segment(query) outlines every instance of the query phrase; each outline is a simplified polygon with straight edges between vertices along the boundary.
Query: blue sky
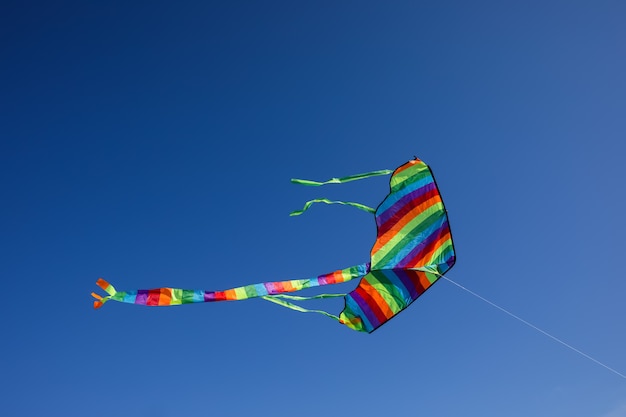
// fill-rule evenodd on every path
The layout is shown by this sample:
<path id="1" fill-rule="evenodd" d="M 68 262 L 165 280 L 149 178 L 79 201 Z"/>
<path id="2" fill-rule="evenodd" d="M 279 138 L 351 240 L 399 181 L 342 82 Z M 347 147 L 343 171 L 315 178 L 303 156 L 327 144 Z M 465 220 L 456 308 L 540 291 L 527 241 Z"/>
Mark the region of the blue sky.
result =
<path id="1" fill-rule="evenodd" d="M 0 237 L 2 286 L 0 364 L 5 385 L 0 413 L 12 416 L 52 415 L 81 416 L 130 415 L 173 416 L 189 413 L 214 415 L 329 416 L 361 415 L 626 417 L 626 381 L 446 282 L 440 282 L 402 314 L 371 335 L 355 333 L 322 316 L 299 314 L 259 300 L 152 309 L 113 303 L 93 312 L 90 293 L 101 275 L 121 290 L 165 286 L 216 290 L 257 282 L 308 277 L 366 261 L 377 231 L 370 215 L 347 207 L 314 206 L 304 217 L 287 216 L 311 198 L 326 197 L 377 205 L 389 190 L 386 178 L 315 189 L 290 184 L 292 176 L 319 180 L 378 169 L 392 169 L 417 156 L 432 166 L 449 213 L 458 259 L 449 277 L 619 371 L 626 372 L 626 309 L 623 264 L 626 199 L 623 185 L 626 121 L 626 6 L 621 1 L 331 2 L 61 2 L 3 2 L 0 18 Z M 339 313 L 341 301 L 313 305 Z"/>

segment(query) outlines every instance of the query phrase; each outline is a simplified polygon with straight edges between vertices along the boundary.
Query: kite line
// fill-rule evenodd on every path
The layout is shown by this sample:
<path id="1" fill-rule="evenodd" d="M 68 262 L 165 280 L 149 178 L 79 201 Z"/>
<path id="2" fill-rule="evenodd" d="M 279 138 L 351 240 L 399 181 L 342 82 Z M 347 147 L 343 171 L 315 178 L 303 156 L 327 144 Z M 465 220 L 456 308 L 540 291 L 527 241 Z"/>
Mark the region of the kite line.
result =
<path id="1" fill-rule="evenodd" d="M 443 275 L 438 275 L 442 278 L 486 303 L 535 330 L 575 352 L 621 377 L 626 379 L 626 375 L 623 374 L 611 367 L 594 358 L 569 344 L 547 332 L 498 305 L 472 291 L 462 285 Z"/>

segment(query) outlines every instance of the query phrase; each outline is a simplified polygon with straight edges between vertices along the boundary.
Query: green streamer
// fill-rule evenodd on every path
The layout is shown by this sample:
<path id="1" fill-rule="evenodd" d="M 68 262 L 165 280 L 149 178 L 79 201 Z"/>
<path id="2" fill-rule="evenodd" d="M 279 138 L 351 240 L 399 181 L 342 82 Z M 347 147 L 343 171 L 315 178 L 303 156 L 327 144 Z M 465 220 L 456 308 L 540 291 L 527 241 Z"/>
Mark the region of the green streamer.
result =
<path id="1" fill-rule="evenodd" d="M 307 296 L 300 296 L 284 294 L 274 294 L 267 297 L 287 299 L 291 300 L 304 301 L 318 299 L 323 299 L 343 297 L 348 294 L 321 294 L 313 296 L 305 297 Z"/>
<path id="2" fill-rule="evenodd" d="M 297 216 L 302 214 L 311 207 L 314 203 L 337 204 L 345 205 L 357 208 L 366 212 L 373 214 L 375 213 L 375 209 L 365 205 L 359 203 L 353 202 L 335 201 L 324 198 L 319 198 L 321 199 L 317 199 L 311 200 L 306 202 L 302 210 L 296 210 L 290 213 L 290 216 Z"/>
<path id="3" fill-rule="evenodd" d="M 379 170 L 370 172 L 359 174 L 338 178 L 332 178 L 324 182 L 319 182 L 310 180 L 298 179 L 291 179 L 292 183 L 304 185 L 309 186 L 319 186 L 329 184 L 337 184 L 344 183 L 352 181 L 364 179 L 372 177 L 377 176 L 387 175 L 393 173 L 393 170 Z"/>
<path id="4" fill-rule="evenodd" d="M 318 313 L 339 321 L 339 317 L 322 310 L 315 310 L 307 309 L 289 302 L 283 300 L 274 296 L 264 296 L 260 297 L 266 300 L 296 311 L 307 313 Z"/>

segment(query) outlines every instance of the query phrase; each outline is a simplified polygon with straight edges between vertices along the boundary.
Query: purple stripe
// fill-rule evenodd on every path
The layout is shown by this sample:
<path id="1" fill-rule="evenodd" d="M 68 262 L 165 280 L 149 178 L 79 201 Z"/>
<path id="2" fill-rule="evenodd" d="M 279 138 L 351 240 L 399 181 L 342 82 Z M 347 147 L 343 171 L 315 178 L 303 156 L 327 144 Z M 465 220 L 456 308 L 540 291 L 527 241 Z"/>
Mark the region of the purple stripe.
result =
<path id="1" fill-rule="evenodd" d="M 432 182 L 428 184 L 409 193 L 404 196 L 382 213 L 377 214 L 376 218 L 376 222 L 379 227 L 389 220 L 391 218 L 406 205 L 413 201 L 417 199 L 424 194 L 436 188 L 435 184 L 436 183 Z"/>
<path id="2" fill-rule="evenodd" d="M 394 271 L 409 293 L 412 300 L 415 300 L 420 294 L 415 286 L 413 281 L 408 275 L 409 271 L 405 270 L 396 270 Z M 415 271 L 411 271 L 414 275 L 418 275 Z"/>
<path id="3" fill-rule="evenodd" d="M 438 228 L 425 239 L 423 240 L 414 248 L 401 260 L 396 264 L 395 268 L 404 268 L 416 256 L 425 248 L 431 244 L 437 241 L 449 228 L 447 220 L 445 220 L 441 227 Z"/>
<path id="4" fill-rule="evenodd" d="M 378 319 L 371 309 L 369 305 L 356 291 L 352 291 L 348 296 L 352 298 L 359 307 L 363 313 L 367 318 L 374 328 L 380 327 L 380 323 Z"/>
<path id="5" fill-rule="evenodd" d="M 275 287 L 274 282 L 267 282 L 263 284 L 267 290 L 268 294 L 270 294 L 271 295 L 280 293 L 281 291 Z"/>
<path id="6" fill-rule="evenodd" d="M 211 291 L 205 291 L 204 296 L 204 301 L 207 302 L 211 302 L 216 300 L 215 292 Z"/>
<path id="7" fill-rule="evenodd" d="M 135 301 L 135 304 L 145 305 L 147 304 L 148 292 L 150 291 L 146 290 L 139 290 L 138 289 L 137 294 Z"/>

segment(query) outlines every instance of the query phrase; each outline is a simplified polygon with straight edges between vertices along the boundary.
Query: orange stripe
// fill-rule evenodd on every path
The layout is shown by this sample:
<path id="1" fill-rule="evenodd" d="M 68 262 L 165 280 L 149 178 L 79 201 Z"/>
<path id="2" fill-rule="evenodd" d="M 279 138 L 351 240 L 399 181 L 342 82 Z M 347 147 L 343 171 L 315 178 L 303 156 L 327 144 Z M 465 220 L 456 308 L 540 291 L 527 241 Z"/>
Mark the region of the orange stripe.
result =
<path id="1" fill-rule="evenodd" d="M 376 303 L 387 319 L 390 319 L 394 314 L 387 303 L 382 297 L 377 289 L 372 286 L 367 280 L 367 278 L 364 278 L 360 285 Z"/>
<path id="2" fill-rule="evenodd" d="M 169 288 L 161 288 L 160 291 L 159 304 L 157 305 L 162 306 L 169 306 L 171 301 L 171 289 Z"/>
<path id="3" fill-rule="evenodd" d="M 234 289 L 231 289 L 223 291 L 225 300 L 236 300 L 236 293 Z"/>
<path id="4" fill-rule="evenodd" d="M 440 195 L 437 194 L 411 210 L 404 216 L 392 227 L 385 233 L 378 237 L 371 252 L 372 256 L 391 240 L 402 228 L 421 213 L 436 204 L 442 201 Z"/>
<path id="5" fill-rule="evenodd" d="M 339 273 L 340 277 L 341 277 L 339 282 L 347 282 L 351 277 L 351 273 L 349 272 L 341 272 Z"/>
<path id="6" fill-rule="evenodd" d="M 91 295 L 98 300 L 102 300 L 102 296 L 101 296 L 98 294 L 94 292 L 92 292 Z"/>
<path id="7" fill-rule="evenodd" d="M 99 278 L 96 283 L 99 287 L 106 291 L 106 290 L 110 285 L 109 283 L 102 278 Z"/>

